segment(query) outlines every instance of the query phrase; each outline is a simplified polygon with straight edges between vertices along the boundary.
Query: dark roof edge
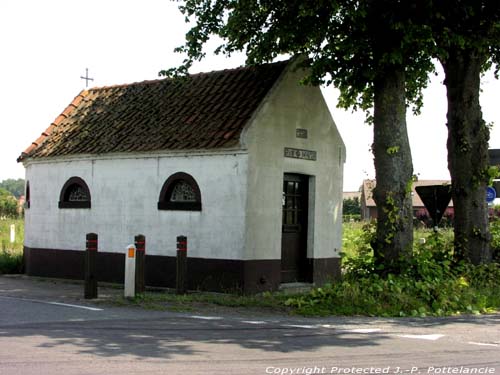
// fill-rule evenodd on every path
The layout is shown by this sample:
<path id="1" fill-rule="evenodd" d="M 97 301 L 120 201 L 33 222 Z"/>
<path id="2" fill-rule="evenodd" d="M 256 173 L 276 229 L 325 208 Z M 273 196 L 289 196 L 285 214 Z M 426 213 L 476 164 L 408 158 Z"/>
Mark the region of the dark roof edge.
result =
<path id="1" fill-rule="evenodd" d="M 31 158 L 25 161 L 29 164 L 50 163 L 54 163 L 71 160 L 73 161 L 90 160 L 122 159 L 133 158 L 153 158 L 164 157 L 191 156 L 214 155 L 237 154 L 247 154 L 248 152 L 247 148 L 235 147 L 226 147 L 228 148 L 206 149 L 191 149 L 165 150 L 128 152 L 94 153 L 63 155 L 50 156 L 41 158 Z"/>
<path id="2" fill-rule="evenodd" d="M 88 95 L 89 91 L 83 89 L 72 101 L 65 109 L 49 126 L 29 147 L 25 149 L 17 159 L 17 163 L 21 162 L 27 158 L 31 152 L 41 145 L 50 134 L 58 127 L 62 120 L 68 117 L 74 109 L 76 109 L 83 99 Z"/>

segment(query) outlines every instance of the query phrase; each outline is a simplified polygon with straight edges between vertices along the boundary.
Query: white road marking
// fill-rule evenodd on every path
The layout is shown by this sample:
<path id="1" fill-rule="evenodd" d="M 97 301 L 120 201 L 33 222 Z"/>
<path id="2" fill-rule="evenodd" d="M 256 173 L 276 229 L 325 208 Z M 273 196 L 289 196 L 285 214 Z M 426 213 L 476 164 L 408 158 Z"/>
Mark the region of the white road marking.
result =
<path id="1" fill-rule="evenodd" d="M 338 329 L 340 327 L 337 325 L 324 324 L 319 327 L 324 328 L 326 328 L 337 329 L 339 334 L 340 333 L 356 333 L 365 334 L 374 333 L 382 331 L 380 328 L 367 328 L 347 329 Z"/>
<path id="2" fill-rule="evenodd" d="M 358 329 L 355 329 L 349 330 L 346 332 L 353 333 L 360 333 L 367 334 L 371 333 L 380 332 L 381 330 L 382 329 L 370 328 L 362 328 Z"/>
<path id="3" fill-rule="evenodd" d="M 319 327 L 316 325 L 300 325 L 288 324 L 284 324 L 283 327 L 297 328 L 310 329 L 314 329 Z"/>
<path id="4" fill-rule="evenodd" d="M 435 341 L 445 336 L 446 335 L 440 334 L 431 334 L 427 335 L 395 335 L 398 337 L 414 339 L 418 339 L 425 340 Z"/>
<path id="5" fill-rule="evenodd" d="M 91 311 L 103 311 L 103 309 L 99 308 L 85 306 L 79 305 L 70 304 L 55 302 L 45 302 L 48 304 L 61 306 L 65 307 L 69 307 L 76 308 L 85 309 Z"/>
<path id="6" fill-rule="evenodd" d="M 21 298 L 5 296 L 0 296 L 0 298 L 7 299 L 11 299 L 23 301 L 30 302 L 45 304 L 61 306 L 66 307 L 83 309 L 91 311 L 103 311 L 103 309 L 99 308 L 92 307 L 79 305 L 62 303 L 50 301 L 37 300 L 35 299 Z"/>
<path id="7" fill-rule="evenodd" d="M 468 344 L 482 346 L 483 346 L 500 347 L 500 345 L 499 344 L 491 343 L 472 342 L 468 342 Z"/>
<path id="8" fill-rule="evenodd" d="M 194 319 L 209 320 L 222 320 L 222 317 L 205 316 L 201 316 L 193 315 L 191 316 L 190 317 Z"/>
<path id="9" fill-rule="evenodd" d="M 243 320 L 245 321 L 241 321 L 241 323 L 250 324 L 259 325 L 264 324 L 268 324 L 264 321 L 247 321 Z"/>

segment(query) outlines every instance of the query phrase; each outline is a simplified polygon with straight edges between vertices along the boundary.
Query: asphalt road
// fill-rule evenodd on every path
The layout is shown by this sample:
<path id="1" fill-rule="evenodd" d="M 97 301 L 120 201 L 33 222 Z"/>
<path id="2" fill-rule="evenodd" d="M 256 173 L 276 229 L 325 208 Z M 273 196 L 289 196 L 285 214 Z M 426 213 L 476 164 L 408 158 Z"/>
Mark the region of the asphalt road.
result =
<path id="1" fill-rule="evenodd" d="M 223 313 L 218 314 L 190 313 L 186 314 L 125 308 L 116 308 L 101 304 L 94 305 L 79 299 L 80 287 L 63 284 L 40 284 L 28 279 L 7 279 L 0 276 L 0 374 L 121 374 L 384 374 L 500 374 L 500 315 L 475 317 L 408 319 L 343 318 L 309 319 L 294 317 Z"/>

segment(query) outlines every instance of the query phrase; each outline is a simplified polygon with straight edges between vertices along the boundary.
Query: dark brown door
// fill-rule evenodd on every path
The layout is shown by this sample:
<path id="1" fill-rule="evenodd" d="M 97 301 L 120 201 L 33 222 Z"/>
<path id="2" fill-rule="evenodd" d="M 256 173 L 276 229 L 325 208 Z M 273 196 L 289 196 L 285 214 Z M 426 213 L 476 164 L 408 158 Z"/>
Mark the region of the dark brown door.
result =
<path id="1" fill-rule="evenodd" d="M 301 281 L 306 281 L 307 273 L 307 233 L 308 211 L 308 177 L 303 175 L 293 174 L 284 174 L 282 206 L 283 213 L 282 222 L 282 237 L 281 278 L 283 283 L 287 283 Z"/>

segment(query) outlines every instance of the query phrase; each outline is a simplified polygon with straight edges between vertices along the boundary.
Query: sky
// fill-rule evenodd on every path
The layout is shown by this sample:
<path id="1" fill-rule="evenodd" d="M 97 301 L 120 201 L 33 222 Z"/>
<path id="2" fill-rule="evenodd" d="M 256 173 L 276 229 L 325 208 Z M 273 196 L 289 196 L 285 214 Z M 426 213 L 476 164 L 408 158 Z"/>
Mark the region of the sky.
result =
<path id="1" fill-rule="evenodd" d="M 183 56 L 173 52 L 174 48 L 183 44 L 185 33 L 189 28 L 177 7 L 177 2 L 166 0 L 88 0 L 81 2 L 62 0 L 1 0 L 0 5 L 0 118 L 0 180 L 24 177 L 24 167 L 15 160 L 50 124 L 85 86 L 85 81 L 80 78 L 89 68 L 89 76 L 95 80 L 88 84 L 96 87 L 156 79 L 160 70 L 176 66 L 182 62 Z M 415 173 L 421 179 L 449 179 L 446 158 L 446 91 L 442 83 L 444 77 L 439 73 L 424 92 L 424 107 L 420 116 L 414 117 L 409 111 L 407 119 Z M 364 115 L 336 108 L 337 91 L 332 87 L 321 88 L 347 149 L 347 159 L 344 169 L 344 191 L 357 191 L 364 178 L 374 178 L 373 156 L 370 151 L 373 129 L 364 123 Z M 485 121 L 494 123 L 491 133 L 490 148 L 500 148 L 500 83 L 488 72 L 483 79 L 481 101 Z M 245 56 L 237 55 L 230 58 L 209 54 L 209 58 L 195 64 L 191 73 L 237 67 L 244 64 Z"/>

